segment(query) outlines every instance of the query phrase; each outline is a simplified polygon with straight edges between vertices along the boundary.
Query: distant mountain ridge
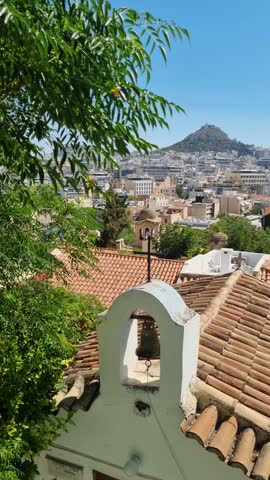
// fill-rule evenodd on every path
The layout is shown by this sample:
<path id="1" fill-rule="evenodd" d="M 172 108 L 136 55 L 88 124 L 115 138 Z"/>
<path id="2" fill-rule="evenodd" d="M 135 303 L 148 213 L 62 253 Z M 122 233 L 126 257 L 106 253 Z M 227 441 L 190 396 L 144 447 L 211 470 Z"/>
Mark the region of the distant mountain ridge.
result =
<path id="1" fill-rule="evenodd" d="M 233 150 L 237 151 L 239 155 L 245 155 L 249 154 L 254 150 L 252 145 L 245 144 L 236 140 L 231 140 L 228 135 L 219 128 L 213 125 L 206 124 L 198 130 L 184 138 L 183 140 L 172 145 L 161 149 L 164 151 L 173 150 L 177 152 L 188 152 L 188 153 L 205 151 L 222 152 L 230 152 Z"/>

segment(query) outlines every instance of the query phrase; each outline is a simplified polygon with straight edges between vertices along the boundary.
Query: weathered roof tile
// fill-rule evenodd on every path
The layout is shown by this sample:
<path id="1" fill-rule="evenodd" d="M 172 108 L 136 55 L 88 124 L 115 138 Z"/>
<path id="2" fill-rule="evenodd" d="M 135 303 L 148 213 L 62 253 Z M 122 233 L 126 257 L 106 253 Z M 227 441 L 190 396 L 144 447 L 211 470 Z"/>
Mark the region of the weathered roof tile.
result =
<path id="1" fill-rule="evenodd" d="M 213 439 L 208 447 L 209 451 L 215 452 L 221 460 L 225 460 L 232 448 L 233 443 L 238 429 L 238 424 L 236 418 L 233 416 L 227 420 L 222 423 Z"/>
<path id="2" fill-rule="evenodd" d="M 68 288 L 77 293 L 88 294 L 96 296 L 104 305 L 109 306 L 121 294 L 125 291 L 135 286 L 147 281 L 147 260 L 146 256 L 133 255 L 129 254 L 120 254 L 115 250 L 96 250 L 94 254 L 98 261 L 97 268 L 90 272 L 89 278 L 84 277 L 72 269 L 69 263 L 68 255 L 62 253 L 59 257 L 65 264 L 69 273 L 66 279 Z M 174 260 L 162 259 L 153 257 L 151 260 L 151 272 L 152 278 L 163 280 L 167 283 L 172 284 L 177 283 L 184 262 L 180 260 Z"/>
<path id="3" fill-rule="evenodd" d="M 207 407 L 197 419 L 196 421 L 187 432 L 187 436 L 190 438 L 195 438 L 204 446 L 215 427 L 217 420 L 218 414 L 217 409 L 214 405 L 210 405 L 212 406 Z"/>
<path id="4" fill-rule="evenodd" d="M 270 473 L 270 442 L 256 446 L 256 435 L 254 429 L 250 427 L 241 428 L 235 415 L 224 418 L 224 414 L 215 405 L 211 404 L 200 413 L 198 412 L 182 422 L 182 432 L 189 438 L 193 438 L 199 441 L 202 446 L 218 456 L 222 461 L 228 464 L 229 468 L 235 467 L 241 469 L 245 474 L 249 475 L 256 480 L 268 480 Z M 223 418 L 223 422 L 219 425 L 220 418 Z M 228 478 L 230 474 L 228 471 Z"/>
<path id="5" fill-rule="evenodd" d="M 259 455 L 252 473 L 252 477 L 256 480 L 267 480 L 269 479 L 270 471 L 270 442 L 264 445 L 261 450 Z"/>
<path id="6" fill-rule="evenodd" d="M 239 436 L 239 438 L 235 450 L 231 459 L 230 464 L 235 467 L 241 468 L 246 475 L 250 471 L 252 462 L 251 461 L 253 454 L 255 446 L 256 439 L 255 434 L 252 428 L 245 428 Z"/>

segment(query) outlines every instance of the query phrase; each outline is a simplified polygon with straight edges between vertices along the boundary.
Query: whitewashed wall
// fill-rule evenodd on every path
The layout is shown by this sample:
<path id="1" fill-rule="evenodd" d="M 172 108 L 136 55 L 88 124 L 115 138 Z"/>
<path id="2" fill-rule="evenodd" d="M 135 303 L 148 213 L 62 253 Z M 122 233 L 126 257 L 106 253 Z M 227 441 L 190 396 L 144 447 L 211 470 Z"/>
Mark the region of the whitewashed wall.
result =
<path id="1" fill-rule="evenodd" d="M 213 265 L 214 264 L 219 265 L 220 263 L 220 252 L 217 250 L 213 250 L 205 254 L 200 254 L 186 261 L 181 271 L 181 275 L 188 274 L 199 274 L 216 275 L 216 272 L 211 272 L 210 267 L 211 261 Z"/>

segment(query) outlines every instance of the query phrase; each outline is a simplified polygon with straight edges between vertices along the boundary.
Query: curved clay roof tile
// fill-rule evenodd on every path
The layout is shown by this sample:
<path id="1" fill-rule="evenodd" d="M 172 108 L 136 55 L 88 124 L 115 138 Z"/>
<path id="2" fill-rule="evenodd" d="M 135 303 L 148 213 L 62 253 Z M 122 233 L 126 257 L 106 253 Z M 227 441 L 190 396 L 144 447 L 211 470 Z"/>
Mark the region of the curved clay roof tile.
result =
<path id="1" fill-rule="evenodd" d="M 256 480 L 267 480 L 269 479 L 270 471 L 270 442 L 267 442 L 262 448 L 252 473 L 252 478 Z"/>
<path id="2" fill-rule="evenodd" d="M 255 446 L 256 439 L 255 434 L 252 428 L 246 428 L 241 434 L 237 443 L 232 459 L 230 463 L 232 466 L 241 468 L 246 475 L 251 467 L 251 460 L 253 456 L 253 453 Z"/>
<path id="3" fill-rule="evenodd" d="M 213 405 L 211 405 L 205 409 L 197 419 L 190 429 L 188 430 L 187 435 L 188 437 L 197 439 L 200 443 L 204 446 L 214 429 L 217 421 L 218 413 L 217 408 Z"/>
<path id="4" fill-rule="evenodd" d="M 236 418 L 233 416 L 227 420 L 222 423 L 215 436 L 211 442 L 208 449 L 210 451 L 216 453 L 221 460 L 225 460 L 229 453 L 232 447 L 238 428 L 238 424 Z"/>

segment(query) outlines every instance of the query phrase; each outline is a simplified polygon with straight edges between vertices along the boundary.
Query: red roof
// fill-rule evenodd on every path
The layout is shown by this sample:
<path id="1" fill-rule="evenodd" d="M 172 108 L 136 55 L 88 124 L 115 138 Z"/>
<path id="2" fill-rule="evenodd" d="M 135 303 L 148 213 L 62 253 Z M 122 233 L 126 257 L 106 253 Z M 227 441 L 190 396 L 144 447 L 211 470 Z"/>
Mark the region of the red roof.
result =
<path id="1" fill-rule="evenodd" d="M 77 272 L 72 271 L 67 279 L 69 289 L 77 293 L 94 295 L 106 306 L 110 306 L 115 299 L 125 291 L 147 281 L 147 260 L 146 256 L 142 256 L 129 254 L 120 254 L 115 251 L 100 250 L 94 253 L 98 261 L 97 268 L 90 273 L 90 278 L 86 278 L 82 276 Z M 151 277 L 157 279 L 162 280 L 169 284 L 175 284 L 178 280 L 184 261 L 176 260 L 161 259 L 151 257 Z M 67 263 L 67 256 L 62 253 L 59 257 Z"/>

